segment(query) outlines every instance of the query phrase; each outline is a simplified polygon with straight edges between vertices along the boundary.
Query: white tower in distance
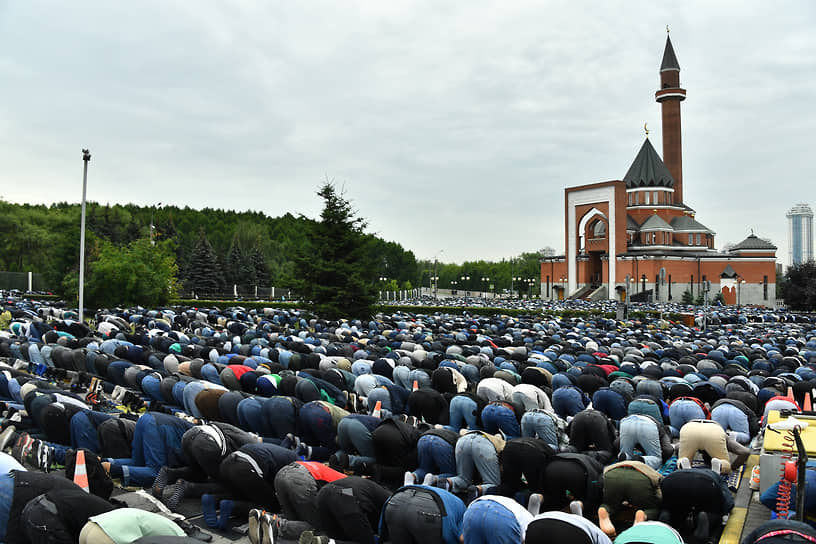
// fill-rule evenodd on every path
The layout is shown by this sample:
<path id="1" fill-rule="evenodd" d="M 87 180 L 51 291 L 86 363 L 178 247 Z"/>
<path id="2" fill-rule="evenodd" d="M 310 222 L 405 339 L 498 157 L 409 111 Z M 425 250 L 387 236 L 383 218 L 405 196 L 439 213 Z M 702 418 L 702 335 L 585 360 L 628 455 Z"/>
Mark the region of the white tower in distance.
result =
<path id="1" fill-rule="evenodd" d="M 795 266 L 813 260 L 813 212 L 809 205 L 805 204 L 797 204 L 789 210 L 786 215 L 788 222 L 788 251 L 789 255 L 788 266 Z"/>

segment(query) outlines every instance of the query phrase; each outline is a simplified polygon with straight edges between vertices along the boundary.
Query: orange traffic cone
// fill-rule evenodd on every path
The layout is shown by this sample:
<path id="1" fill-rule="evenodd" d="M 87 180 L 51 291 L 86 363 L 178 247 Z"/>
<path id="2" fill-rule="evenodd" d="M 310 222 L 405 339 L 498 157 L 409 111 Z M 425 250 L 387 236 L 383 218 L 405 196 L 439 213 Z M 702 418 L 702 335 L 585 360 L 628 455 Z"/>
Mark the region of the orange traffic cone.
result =
<path id="1" fill-rule="evenodd" d="M 811 395 L 808 391 L 805 395 L 803 410 L 807 412 L 812 411 L 812 406 Z"/>
<path id="2" fill-rule="evenodd" d="M 374 409 L 372 412 L 372 416 L 379 418 L 381 417 L 381 413 L 382 403 L 381 401 L 377 401 L 375 405 Z"/>
<path id="3" fill-rule="evenodd" d="M 414 380 L 413 383 L 412 387 L 412 391 L 416 391 L 419 389 L 418 380 Z"/>
<path id="4" fill-rule="evenodd" d="M 89 482 L 86 467 L 84 450 L 80 449 L 76 452 L 75 470 L 73 482 L 85 491 L 90 493 Z"/>
<path id="5" fill-rule="evenodd" d="M 791 402 L 795 402 L 795 398 L 794 396 L 792 387 L 789 386 L 788 389 L 787 393 L 787 397 Z"/>

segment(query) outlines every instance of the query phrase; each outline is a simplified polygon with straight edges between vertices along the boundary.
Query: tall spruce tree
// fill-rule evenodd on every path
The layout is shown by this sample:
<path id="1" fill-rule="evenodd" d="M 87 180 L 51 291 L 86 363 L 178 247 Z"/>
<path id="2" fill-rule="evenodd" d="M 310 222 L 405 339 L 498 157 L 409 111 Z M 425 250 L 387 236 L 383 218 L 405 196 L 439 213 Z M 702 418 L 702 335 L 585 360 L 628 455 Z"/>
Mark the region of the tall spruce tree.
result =
<path id="1" fill-rule="evenodd" d="M 223 277 L 219 268 L 217 258 L 203 228 L 199 232 L 199 238 L 193 250 L 187 269 L 187 274 L 184 283 L 186 290 L 194 293 L 199 296 L 209 296 L 217 293 L 221 290 L 223 283 Z"/>
<path id="2" fill-rule="evenodd" d="M 376 299 L 376 271 L 365 235 L 366 221 L 358 216 L 349 201 L 331 182 L 326 182 L 317 193 L 325 202 L 320 221 L 313 224 L 307 233 L 306 243 L 298 251 L 295 260 L 298 275 L 294 280 L 297 292 L 301 297 L 318 316 L 329 319 L 335 319 L 344 317 L 365 319 L 371 316 Z"/>
<path id="3" fill-rule="evenodd" d="M 254 246 L 250 255 L 250 259 L 254 272 L 255 281 L 258 287 L 263 288 L 269 287 L 269 270 L 262 249 L 259 243 Z"/>

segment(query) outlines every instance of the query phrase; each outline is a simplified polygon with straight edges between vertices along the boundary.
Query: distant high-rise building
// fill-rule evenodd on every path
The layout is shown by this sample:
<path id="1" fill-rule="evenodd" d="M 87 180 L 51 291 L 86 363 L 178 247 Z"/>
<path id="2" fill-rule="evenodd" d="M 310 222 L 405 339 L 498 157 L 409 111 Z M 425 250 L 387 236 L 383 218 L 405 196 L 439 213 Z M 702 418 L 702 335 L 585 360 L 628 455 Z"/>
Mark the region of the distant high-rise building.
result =
<path id="1" fill-rule="evenodd" d="M 813 259 L 813 212 L 809 205 L 805 204 L 796 204 L 786 215 L 788 222 L 788 238 L 789 254 L 788 265 L 793 266 L 798 265 Z"/>

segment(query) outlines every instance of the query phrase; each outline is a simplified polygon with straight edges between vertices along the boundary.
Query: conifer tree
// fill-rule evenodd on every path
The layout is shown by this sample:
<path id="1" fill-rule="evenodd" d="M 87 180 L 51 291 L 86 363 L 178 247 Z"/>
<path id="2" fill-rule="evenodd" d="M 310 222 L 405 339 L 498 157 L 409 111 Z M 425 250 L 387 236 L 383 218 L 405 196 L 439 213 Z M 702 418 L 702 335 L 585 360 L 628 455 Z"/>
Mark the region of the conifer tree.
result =
<path id="1" fill-rule="evenodd" d="M 373 307 L 376 301 L 376 270 L 365 234 L 366 222 L 356 214 L 349 201 L 331 182 L 326 182 L 317 193 L 325 202 L 320 221 L 313 224 L 307 235 L 306 243 L 300 247 L 295 259 L 297 274 L 294 282 L 298 294 L 318 316 L 329 319 L 348 318 L 368 319 L 373 313 Z"/>
<path id="2" fill-rule="evenodd" d="M 187 290 L 199 296 L 209 296 L 218 293 L 223 284 L 223 277 L 219 268 L 216 256 L 203 228 L 199 230 L 199 238 L 193 250 L 187 269 L 187 274 L 184 283 Z"/>

